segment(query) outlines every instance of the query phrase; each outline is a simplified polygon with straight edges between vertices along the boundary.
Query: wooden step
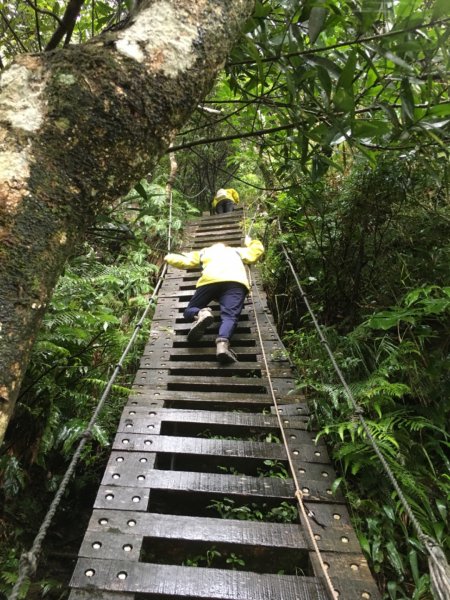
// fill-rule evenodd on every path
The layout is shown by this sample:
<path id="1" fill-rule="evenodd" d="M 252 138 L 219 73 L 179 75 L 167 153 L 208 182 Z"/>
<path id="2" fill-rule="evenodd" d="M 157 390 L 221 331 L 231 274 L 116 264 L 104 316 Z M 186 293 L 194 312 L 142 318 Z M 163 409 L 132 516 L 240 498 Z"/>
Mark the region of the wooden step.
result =
<path id="1" fill-rule="evenodd" d="M 186 339 L 191 326 L 182 315 L 195 290 L 200 269 L 182 270 L 169 267 L 156 307 L 150 335 L 121 418 L 71 583 L 70 600 L 201 600 L 325 600 L 329 597 L 323 582 L 323 574 L 306 527 L 306 518 L 340 600 L 381 599 L 363 555 L 340 490 L 333 492 L 338 475 L 331 466 L 326 445 L 311 428 L 310 411 L 302 391 L 296 390 L 295 376 L 270 314 L 259 274 L 253 269 L 253 292 L 247 299 L 231 343 L 240 361 L 229 365 L 219 365 L 214 354 L 220 313 L 217 303 L 211 304 L 215 320 L 201 340 L 192 343 Z M 220 241 L 233 245 L 242 244 L 241 222 L 244 215 L 241 210 L 224 215 L 204 216 L 188 225 L 185 248 L 198 248 Z M 293 474 L 297 476 L 307 516 L 298 517 Z M 220 562 L 205 568 L 207 554 Z M 280 416 L 288 446 L 281 443 Z M 294 473 L 289 473 L 288 452 Z M 274 407 L 271 385 L 278 405 Z"/>
<path id="2" fill-rule="evenodd" d="M 158 597 L 171 597 L 191 599 L 195 598 L 213 600 L 273 600 L 277 599 L 290 600 L 304 599 L 309 600 L 329 600 L 323 585 L 318 578 L 262 574 L 239 571 L 187 567 L 181 566 L 146 564 L 119 560 L 107 561 L 81 558 L 78 562 L 70 584 L 73 587 L 90 585 L 104 590 L 148 594 L 154 594 Z"/>

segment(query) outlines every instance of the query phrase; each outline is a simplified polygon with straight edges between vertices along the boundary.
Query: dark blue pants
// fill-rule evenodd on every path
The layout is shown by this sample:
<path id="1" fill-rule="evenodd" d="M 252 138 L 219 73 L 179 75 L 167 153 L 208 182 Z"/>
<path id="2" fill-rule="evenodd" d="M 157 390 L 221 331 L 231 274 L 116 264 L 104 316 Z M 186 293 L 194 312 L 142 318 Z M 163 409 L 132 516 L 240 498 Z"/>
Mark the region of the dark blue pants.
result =
<path id="1" fill-rule="evenodd" d="M 229 199 L 224 199 L 226 200 L 221 200 L 216 206 L 215 208 L 216 214 L 228 213 L 233 211 L 234 209 L 234 203 L 233 201 Z"/>
<path id="2" fill-rule="evenodd" d="M 243 284 L 236 282 L 219 282 L 205 285 L 198 287 L 184 312 L 184 318 L 192 322 L 201 309 L 206 307 L 211 301 L 215 300 L 219 301 L 221 321 L 219 329 L 218 336 L 230 339 L 238 321 L 241 312 L 248 292 L 247 288 Z"/>

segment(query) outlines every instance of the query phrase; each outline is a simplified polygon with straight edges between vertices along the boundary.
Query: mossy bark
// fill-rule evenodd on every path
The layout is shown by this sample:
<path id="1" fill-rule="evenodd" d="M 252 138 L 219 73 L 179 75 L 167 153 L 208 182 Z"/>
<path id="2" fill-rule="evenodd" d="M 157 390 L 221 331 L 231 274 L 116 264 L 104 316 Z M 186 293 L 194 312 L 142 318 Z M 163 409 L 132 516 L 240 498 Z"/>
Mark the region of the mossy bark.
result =
<path id="1" fill-rule="evenodd" d="M 22 55 L 10 69 L 10 76 L 2 75 L 0 96 L 0 312 L 0 441 L 11 417 L 31 348 L 54 287 L 66 261 L 95 218 L 143 176 L 150 173 L 178 130 L 210 88 L 239 32 L 240 26 L 252 9 L 253 0 L 144 0 L 126 28 L 100 36 L 87 44 L 39 55 Z"/>

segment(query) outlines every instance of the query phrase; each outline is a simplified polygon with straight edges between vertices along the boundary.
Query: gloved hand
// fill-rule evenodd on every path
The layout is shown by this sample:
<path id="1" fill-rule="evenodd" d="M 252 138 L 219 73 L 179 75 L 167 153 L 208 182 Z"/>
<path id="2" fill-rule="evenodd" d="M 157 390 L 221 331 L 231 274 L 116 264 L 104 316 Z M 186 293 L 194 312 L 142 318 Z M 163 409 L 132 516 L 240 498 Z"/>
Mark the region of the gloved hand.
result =
<path id="1" fill-rule="evenodd" d="M 252 238 L 248 235 L 246 235 L 244 240 L 245 246 L 249 246 L 252 240 Z"/>

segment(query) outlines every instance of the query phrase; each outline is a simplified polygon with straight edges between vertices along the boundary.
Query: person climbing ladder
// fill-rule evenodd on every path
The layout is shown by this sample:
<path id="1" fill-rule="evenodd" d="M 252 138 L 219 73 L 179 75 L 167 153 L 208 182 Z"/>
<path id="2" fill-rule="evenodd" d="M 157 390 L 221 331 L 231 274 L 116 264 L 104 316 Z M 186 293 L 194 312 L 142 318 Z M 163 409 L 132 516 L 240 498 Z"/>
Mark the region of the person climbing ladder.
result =
<path id="1" fill-rule="evenodd" d="M 236 355 L 230 347 L 230 340 L 237 323 L 250 287 L 245 268 L 245 264 L 251 264 L 257 261 L 265 251 L 261 241 L 246 236 L 245 241 L 245 247 L 231 247 L 221 243 L 217 243 L 203 249 L 186 253 L 171 253 L 165 256 L 166 262 L 177 268 L 195 268 L 201 266 L 202 273 L 196 284 L 196 290 L 184 312 L 184 318 L 189 321 L 195 321 L 187 336 L 189 341 L 198 341 L 214 319 L 212 312 L 208 306 L 212 300 L 218 300 L 220 307 L 220 323 L 218 335 L 216 342 L 216 355 L 219 362 L 224 363 L 229 363 L 238 361 Z"/>
<path id="2" fill-rule="evenodd" d="M 212 213 L 220 214 L 224 213 L 233 212 L 235 205 L 239 203 L 239 195 L 237 191 L 233 188 L 229 188 L 225 189 L 221 188 L 216 193 L 211 203 Z"/>

